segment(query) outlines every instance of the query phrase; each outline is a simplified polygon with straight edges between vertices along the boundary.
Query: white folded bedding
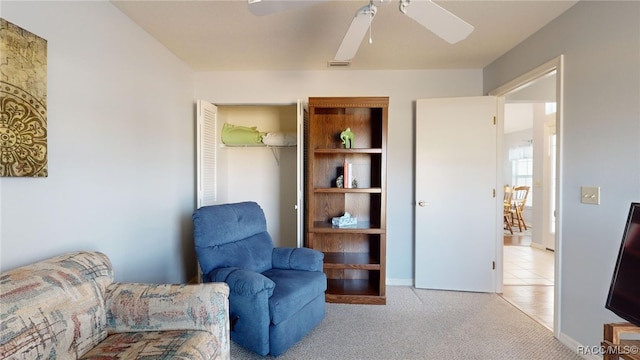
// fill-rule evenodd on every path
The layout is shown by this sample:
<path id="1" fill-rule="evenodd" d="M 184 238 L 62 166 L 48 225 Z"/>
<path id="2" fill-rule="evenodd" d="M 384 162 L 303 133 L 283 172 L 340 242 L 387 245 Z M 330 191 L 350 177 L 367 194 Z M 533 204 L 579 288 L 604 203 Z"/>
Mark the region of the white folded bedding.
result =
<path id="1" fill-rule="evenodd" d="M 262 141 L 265 145 L 276 146 L 295 146 L 297 143 L 297 133 L 277 132 L 269 132 L 262 137 Z"/>

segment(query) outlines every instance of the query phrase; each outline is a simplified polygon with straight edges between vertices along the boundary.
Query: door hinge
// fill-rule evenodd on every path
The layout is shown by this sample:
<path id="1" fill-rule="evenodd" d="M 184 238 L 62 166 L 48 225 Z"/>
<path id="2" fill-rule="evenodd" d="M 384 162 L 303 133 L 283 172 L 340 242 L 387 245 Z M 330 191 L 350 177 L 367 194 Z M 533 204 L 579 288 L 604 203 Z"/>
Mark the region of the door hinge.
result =
<path id="1" fill-rule="evenodd" d="M 492 195 L 494 199 L 496 196 L 496 190 L 495 187 L 492 191 Z"/>
<path id="2" fill-rule="evenodd" d="M 495 261 L 492 261 L 492 270 L 495 270 L 496 269 L 496 265 Z"/>

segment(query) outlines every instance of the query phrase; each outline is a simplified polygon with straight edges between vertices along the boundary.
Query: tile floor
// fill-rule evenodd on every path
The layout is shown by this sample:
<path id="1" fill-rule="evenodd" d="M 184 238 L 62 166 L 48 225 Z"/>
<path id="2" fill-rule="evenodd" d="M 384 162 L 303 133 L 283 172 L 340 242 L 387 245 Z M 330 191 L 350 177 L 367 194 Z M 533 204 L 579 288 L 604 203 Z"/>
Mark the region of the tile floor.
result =
<path id="1" fill-rule="evenodd" d="M 503 257 L 504 261 L 504 285 L 554 285 L 554 253 L 550 251 L 527 246 L 504 246 L 504 253 Z"/>
<path id="2" fill-rule="evenodd" d="M 527 246 L 520 246 L 504 245 L 504 275 L 503 297 L 515 306 L 549 329 L 553 328 L 554 272 L 554 252 Z"/>

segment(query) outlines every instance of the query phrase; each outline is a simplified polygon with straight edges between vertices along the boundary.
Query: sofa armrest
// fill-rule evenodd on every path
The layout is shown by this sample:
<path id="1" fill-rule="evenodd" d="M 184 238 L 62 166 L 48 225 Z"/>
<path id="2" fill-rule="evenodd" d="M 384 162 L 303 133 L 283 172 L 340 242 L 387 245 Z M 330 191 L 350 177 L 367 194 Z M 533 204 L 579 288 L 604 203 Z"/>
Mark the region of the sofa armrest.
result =
<path id="1" fill-rule="evenodd" d="M 246 296 L 254 295 L 262 291 L 267 291 L 267 297 L 271 297 L 275 286 L 274 282 L 262 274 L 248 270 L 235 267 L 229 267 L 227 268 L 219 268 L 206 275 L 206 277 L 209 281 L 218 282 L 224 282 L 228 284 L 231 293 L 235 295 Z"/>
<path id="2" fill-rule="evenodd" d="M 209 332 L 220 341 L 221 353 L 228 354 L 230 350 L 229 307 L 229 287 L 223 283 L 213 283 L 186 285 L 175 285 L 165 284 L 159 285 L 127 283 L 114 283 L 108 286 L 106 295 L 107 329 L 110 333 L 146 331 L 183 330 L 201 330 Z"/>
<path id="3" fill-rule="evenodd" d="M 278 269 L 304 270 L 307 271 L 323 271 L 323 263 L 324 255 L 322 252 L 308 248 L 301 248 L 281 247 L 279 248 L 274 248 L 272 259 L 272 267 Z"/>

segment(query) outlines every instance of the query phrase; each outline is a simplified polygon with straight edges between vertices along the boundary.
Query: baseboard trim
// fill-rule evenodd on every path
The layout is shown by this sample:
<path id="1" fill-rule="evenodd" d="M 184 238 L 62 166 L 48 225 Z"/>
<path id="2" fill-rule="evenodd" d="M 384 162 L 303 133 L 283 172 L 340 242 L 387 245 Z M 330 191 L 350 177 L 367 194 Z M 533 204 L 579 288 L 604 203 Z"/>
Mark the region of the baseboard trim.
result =
<path id="1" fill-rule="evenodd" d="M 533 242 L 532 241 L 530 246 L 534 248 L 542 250 L 546 250 L 546 247 L 540 244 Z"/>
<path id="2" fill-rule="evenodd" d="M 602 360 L 601 356 L 592 353 L 590 354 L 580 353 L 578 349 L 583 349 L 587 347 L 583 345 L 577 341 L 564 333 L 561 332 L 559 335 L 558 340 L 572 351 L 580 356 L 584 359 L 589 360 Z"/>
<path id="3" fill-rule="evenodd" d="M 386 284 L 390 286 L 413 286 L 414 284 L 414 280 L 412 279 L 391 279 L 387 278 L 386 280 Z"/>

